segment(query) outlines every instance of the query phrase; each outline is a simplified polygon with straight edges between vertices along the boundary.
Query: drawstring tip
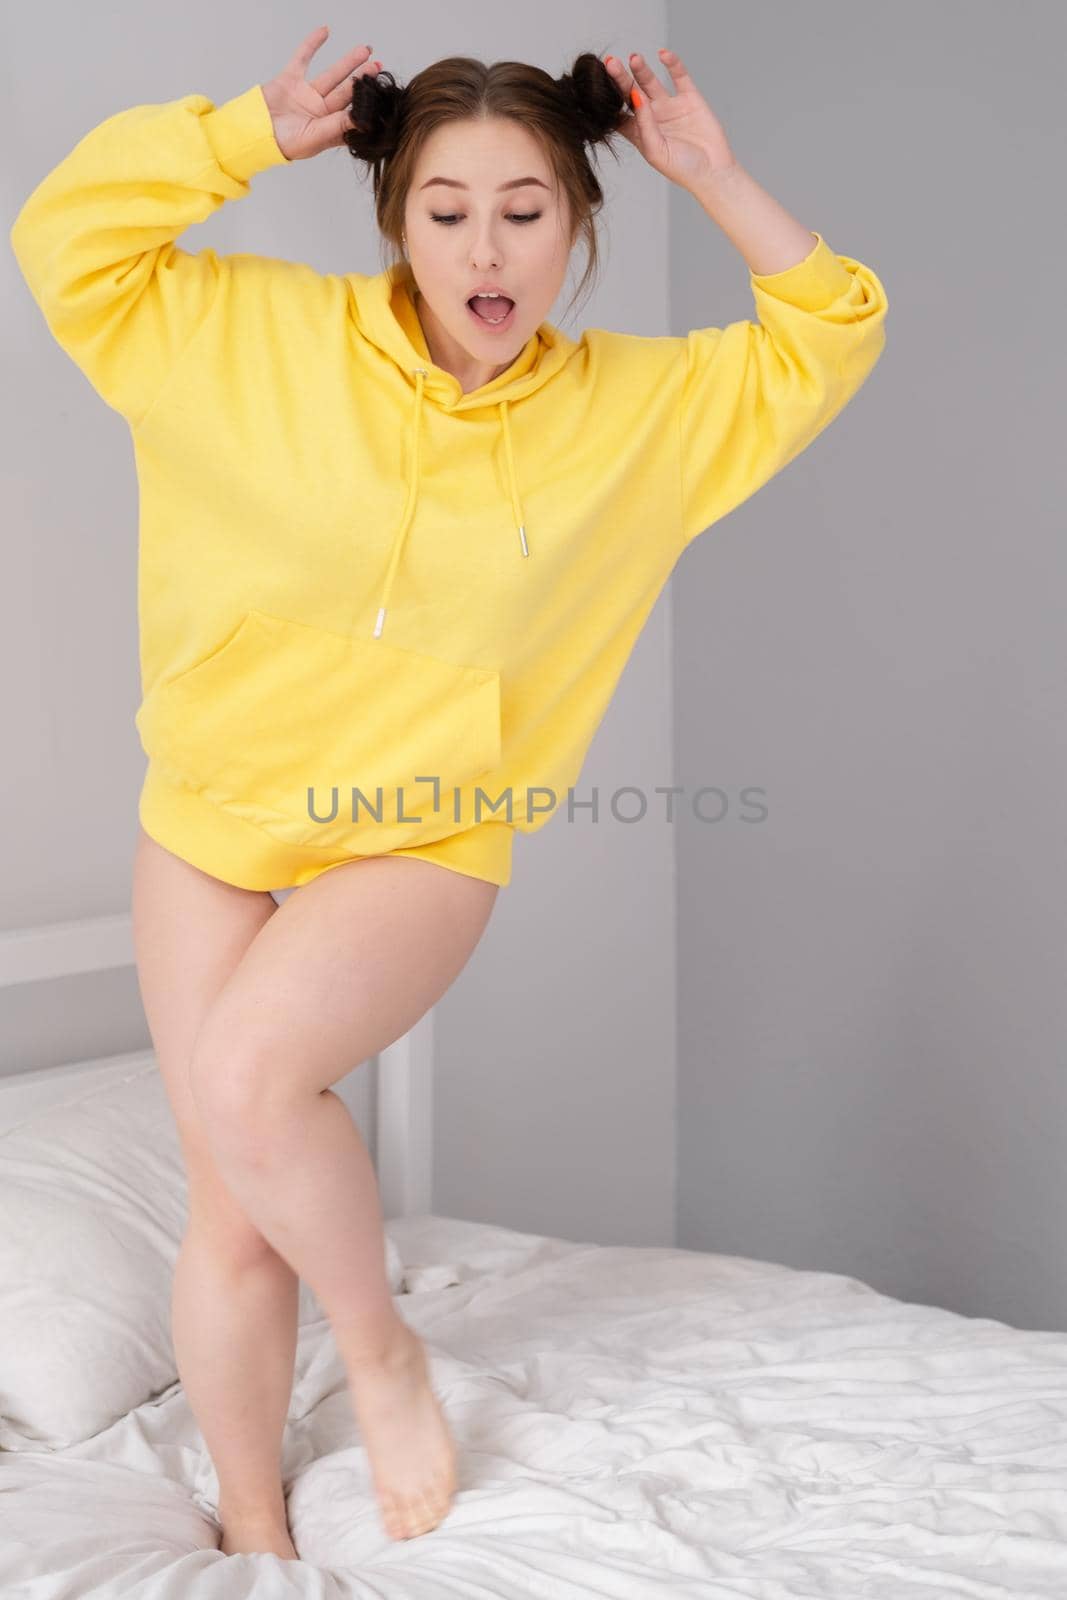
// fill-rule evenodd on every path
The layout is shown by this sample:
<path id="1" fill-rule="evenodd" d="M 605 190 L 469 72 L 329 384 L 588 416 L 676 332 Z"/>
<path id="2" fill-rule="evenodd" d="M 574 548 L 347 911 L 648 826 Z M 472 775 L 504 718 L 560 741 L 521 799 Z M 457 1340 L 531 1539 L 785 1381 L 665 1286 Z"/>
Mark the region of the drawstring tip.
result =
<path id="1" fill-rule="evenodd" d="M 383 629 L 386 612 L 386 608 L 382 606 L 379 610 L 373 636 L 376 638 L 380 637 Z"/>
<path id="2" fill-rule="evenodd" d="M 519 525 L 519 531 L 523 554 L 523 555 L 528 557 L 529 553 L 524 525 Z"/>

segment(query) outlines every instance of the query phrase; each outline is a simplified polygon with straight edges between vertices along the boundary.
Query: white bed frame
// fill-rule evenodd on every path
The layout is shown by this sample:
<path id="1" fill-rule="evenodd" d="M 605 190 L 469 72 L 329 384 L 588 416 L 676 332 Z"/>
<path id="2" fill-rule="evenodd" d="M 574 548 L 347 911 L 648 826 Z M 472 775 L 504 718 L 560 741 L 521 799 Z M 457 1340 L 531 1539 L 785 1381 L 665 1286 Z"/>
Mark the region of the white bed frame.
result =
<path id="1" fill-rule="evenodd" d="M 413 1029 L 355 1070 L 374 1073 L 375 1163 L 384 1217 L 429 1213 L 432 1209 L 433 1009 Z M 130 914 L 118 914 L 0 932 L 0 988 L 135 964 Z M 116 1074 L 156 1060 L 153 1049 L 120 1056 L 92 1059 L 0 1078 L 4 1109 L 18 1111 L 9 1122 L 54 1099 L 58 1081 L 115 1069 Z"/>

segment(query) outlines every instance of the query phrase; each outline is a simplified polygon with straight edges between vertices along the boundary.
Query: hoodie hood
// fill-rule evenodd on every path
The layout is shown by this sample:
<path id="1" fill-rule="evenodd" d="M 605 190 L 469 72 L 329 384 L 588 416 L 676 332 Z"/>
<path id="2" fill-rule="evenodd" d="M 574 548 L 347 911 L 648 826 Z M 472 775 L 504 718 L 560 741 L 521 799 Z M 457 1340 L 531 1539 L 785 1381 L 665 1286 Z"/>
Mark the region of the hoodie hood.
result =
<path id="1" fill-rule="evenodd" d="M 393 537 L 390 557 L 383 580 L 373 637 L 380 638 L 384 629 L 388 603 L 407 533 L 415 516 L 420 486 L 421 428 L 426 403 L 449 413 L 483 412 L 487 408 L 496 409 L 502 433 L 517 557 L 524 560 L 530 553 L 509 419 L 509 407 L 544 386 L 568 361 L 580 346 L 548 321 L 541 323 L 509 366 L 489 382 L 465 394 L 456 376 L 433 363 L 414 304 L 415 284 L 410 262 L 400 261 L 377 275 L 347 274 L 358 332 L 394 363 L 410 388 L 408 479 L 405 506 Z"/>

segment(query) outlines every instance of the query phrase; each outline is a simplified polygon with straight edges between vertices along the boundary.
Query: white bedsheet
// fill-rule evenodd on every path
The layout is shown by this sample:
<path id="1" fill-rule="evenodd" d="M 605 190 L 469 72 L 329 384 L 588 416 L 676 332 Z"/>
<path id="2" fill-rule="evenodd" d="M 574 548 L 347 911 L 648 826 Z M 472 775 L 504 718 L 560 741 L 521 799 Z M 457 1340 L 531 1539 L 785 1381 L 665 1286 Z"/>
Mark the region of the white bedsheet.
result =
<path id="1" fill-rule="evenodd" d="M 284 1462 L 297 1564 L 266 1555 L 225 1557 L 217 1550 L 214 1473 L 179 1384 L 86 1442 L 58 1453 L 0 1454 L 0 1592 L 6 1600 L 68 1600 L 82 1596 L 172 1600 L 287 1596 L 403 1600 L 737 1600 L 847 1600 L 961 1596 L 981 1600 L 1067 1598 L 1067 1334 L 1021 1330 L 883 1296 L 858 1280 L 725 1255 L 574 1243 L 435 1216 L 387 1222 L 407 1268 L 402 1315 L 427 1341 L 434 1379 L 459 1448 L 459 1491 L 447 1517 L 432 1533 L 396 1543 L 383 1533 L 329 1325 L 320 1321 L 302 1329 Z"/>

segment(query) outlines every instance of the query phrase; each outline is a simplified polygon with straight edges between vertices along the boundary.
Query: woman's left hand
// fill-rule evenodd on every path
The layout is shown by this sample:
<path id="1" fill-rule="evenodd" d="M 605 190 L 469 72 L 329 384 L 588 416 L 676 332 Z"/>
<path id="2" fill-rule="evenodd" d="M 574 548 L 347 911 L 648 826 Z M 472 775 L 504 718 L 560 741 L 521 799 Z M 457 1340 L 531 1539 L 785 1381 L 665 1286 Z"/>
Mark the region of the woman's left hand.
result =
<path id="1" fill-rule="evenodd" d="M 690 191 L 737 163 L 722 125 L 697 88 L 677 53 L 664 47 L 658 52 L 672 79 L 676 92 L 671 95 L 639 52 L 629 57 L 633 78 L 618 57 L 605 57 L 604 65 L 632 105 L 635 78 L 642 101 L 620 129 L 656 171 Z"/>

